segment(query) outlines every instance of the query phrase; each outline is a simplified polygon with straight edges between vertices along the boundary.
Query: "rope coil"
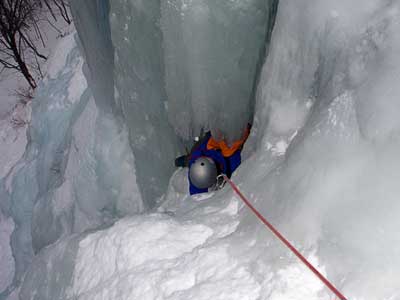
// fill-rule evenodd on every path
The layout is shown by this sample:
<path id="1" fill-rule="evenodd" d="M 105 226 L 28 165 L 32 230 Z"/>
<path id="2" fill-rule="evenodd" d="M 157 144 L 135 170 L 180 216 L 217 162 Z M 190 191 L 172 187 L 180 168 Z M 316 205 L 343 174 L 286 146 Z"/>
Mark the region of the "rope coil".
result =
<path id="1" fill-rule="evenodd" d="M 286 246 L 315 274 L 324 284 L 327 287 L 341 300 L 347 300 L 347 298 L 330 282 L 294 247 L 272 224 L 265 219 L 265 218 L 250 202 L 241 192 L 237 186 L 225 175 L 223 175 L 224 180 L 229 183 L 231 187 L 234 191 L 247 206 L 258 218 L 263 224 L 267 226 L 278 239 Z"/>

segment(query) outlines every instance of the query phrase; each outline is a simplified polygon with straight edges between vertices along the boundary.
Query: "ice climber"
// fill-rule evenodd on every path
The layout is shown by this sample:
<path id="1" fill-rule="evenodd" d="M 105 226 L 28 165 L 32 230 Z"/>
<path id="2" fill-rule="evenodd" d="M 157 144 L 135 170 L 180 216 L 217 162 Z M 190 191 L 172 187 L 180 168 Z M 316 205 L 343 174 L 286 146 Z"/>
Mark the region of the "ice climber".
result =
<path id="1" fill-rule="evenodd" d="M 241 163 L 241 151 L 243 146 L 249 135 L 251 126 L 248 125 L 242 136 L 242 138 L 234 142 L 229 146 L 227 142 L 223 139 L 216 139 L 208 132 L 200 138 L 197 138 L 195 144 L 189 154 L 178 157 L 175 161 L 175 165 L 178 167 L 189 167 L 188 178 L 190 186 L 190 195 L 208 192 L 211 189 L 216 188 L 218 175 L 223 174 L 230 178 L 233 173 Z"/>

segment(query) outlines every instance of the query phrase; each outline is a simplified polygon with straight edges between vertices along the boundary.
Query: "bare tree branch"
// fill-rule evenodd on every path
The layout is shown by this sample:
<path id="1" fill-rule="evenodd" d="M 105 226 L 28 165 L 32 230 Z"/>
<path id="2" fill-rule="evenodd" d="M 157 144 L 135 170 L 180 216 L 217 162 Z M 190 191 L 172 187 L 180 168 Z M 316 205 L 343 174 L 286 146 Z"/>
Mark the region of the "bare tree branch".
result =
<path id="1" fill-rule="evenodd" d="M 0 54 L 1 52 L 0 63 L 4 68 L 17 70 L 21 72 L 29 84 L 33 89 L 36 88 L 36 82 L 31 73 L 26 62 L 26 51 L 32 51 L 35 57 L 37 56 L 43 59 L 47 59 L 44 55 L 40 54 L 35 44 L 29 39 L 29 31 L 32 25 L 37 26 L 35 15 L 36 11 L 35 0 L 4 0 L 0 2 Z"/>
<path id="2" fill-rule="evenodd" d="M 69 14 L 69 6 L 67 0 L 41 0 L 48 9 L 56 21 L 54 6 L 55 6 L 62 18 L 69 24 L 71 24 L 72 20 Z"/>
<path id="3" fill-rule="evenodd" d="M 0 62 L 3 66 L 4 68 L 13 69 L 19 69 L 18 65 L 14 64 L 11 63 L 5 60 L 0 58 Z"/>
<path id="4" fill-rule="evenodd" d="M 32 41 L 30 40 L 29 36 L 25 36 L 25 34 L 21 31 L 18 32 L 21 37 L 31 50 L 39 57 L 45 60 L 47 59 L 47 57 L 38 52 L 37 48 L 36 47 Z"/>
<path id="5" fill-rule="evenodd" d="M 13 69 L 22 73 L 26 80 L 33 89 L 37 86 L 34 76 L 38 76 L 43 77 L 41 66 L 41 61 L 47 59 L 46 55 L 42 54 L 40 48 L 46 46 L 45 39 L 42 33 L 40 24 L 46 22 L 59 32 L 61 32 L 48 18 L 49 14 L 57 22 L 57 15 L 61 16 L 69 25 L 72 21 L 69 12 L 68 0 L 0 0 L 0 63 L 2 70 L 7 69 Z"/>

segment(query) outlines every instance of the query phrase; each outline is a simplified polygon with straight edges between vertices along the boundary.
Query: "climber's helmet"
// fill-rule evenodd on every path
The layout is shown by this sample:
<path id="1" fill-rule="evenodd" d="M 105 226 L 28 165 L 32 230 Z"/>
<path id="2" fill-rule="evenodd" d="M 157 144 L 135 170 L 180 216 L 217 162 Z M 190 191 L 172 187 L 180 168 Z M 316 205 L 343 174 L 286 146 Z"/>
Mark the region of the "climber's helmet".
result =
<path id="1" fill-rule="evenodd" d="M 189 172 L 189 176 L 192 184 L 200 189 L 204 189 L 209 188 L 215 185 L 217 179 L 218 173 L 217 168 L 215 162 L 211 158 L 205 157 L 199 157 L 191 166 Z"/>

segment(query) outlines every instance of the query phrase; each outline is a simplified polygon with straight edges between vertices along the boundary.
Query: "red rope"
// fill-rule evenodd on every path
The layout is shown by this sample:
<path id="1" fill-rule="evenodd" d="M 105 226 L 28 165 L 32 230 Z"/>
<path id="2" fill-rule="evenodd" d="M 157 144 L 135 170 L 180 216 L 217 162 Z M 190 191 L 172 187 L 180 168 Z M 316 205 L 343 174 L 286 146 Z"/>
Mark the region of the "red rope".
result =
<path id="1" fill-rule="evenodd" d="M 226 176 L 224 175 L 225 180 L 229 183 L 232 188 L 241 199 L 251 210 L 279 239 L 307 266 L 335 295 L 341 300 L 347 300 L 347 298 L 342 294 L 310 263 L 291 243 L 270 223 L 259 213 L 240 191 L 238 187 Z"/>

